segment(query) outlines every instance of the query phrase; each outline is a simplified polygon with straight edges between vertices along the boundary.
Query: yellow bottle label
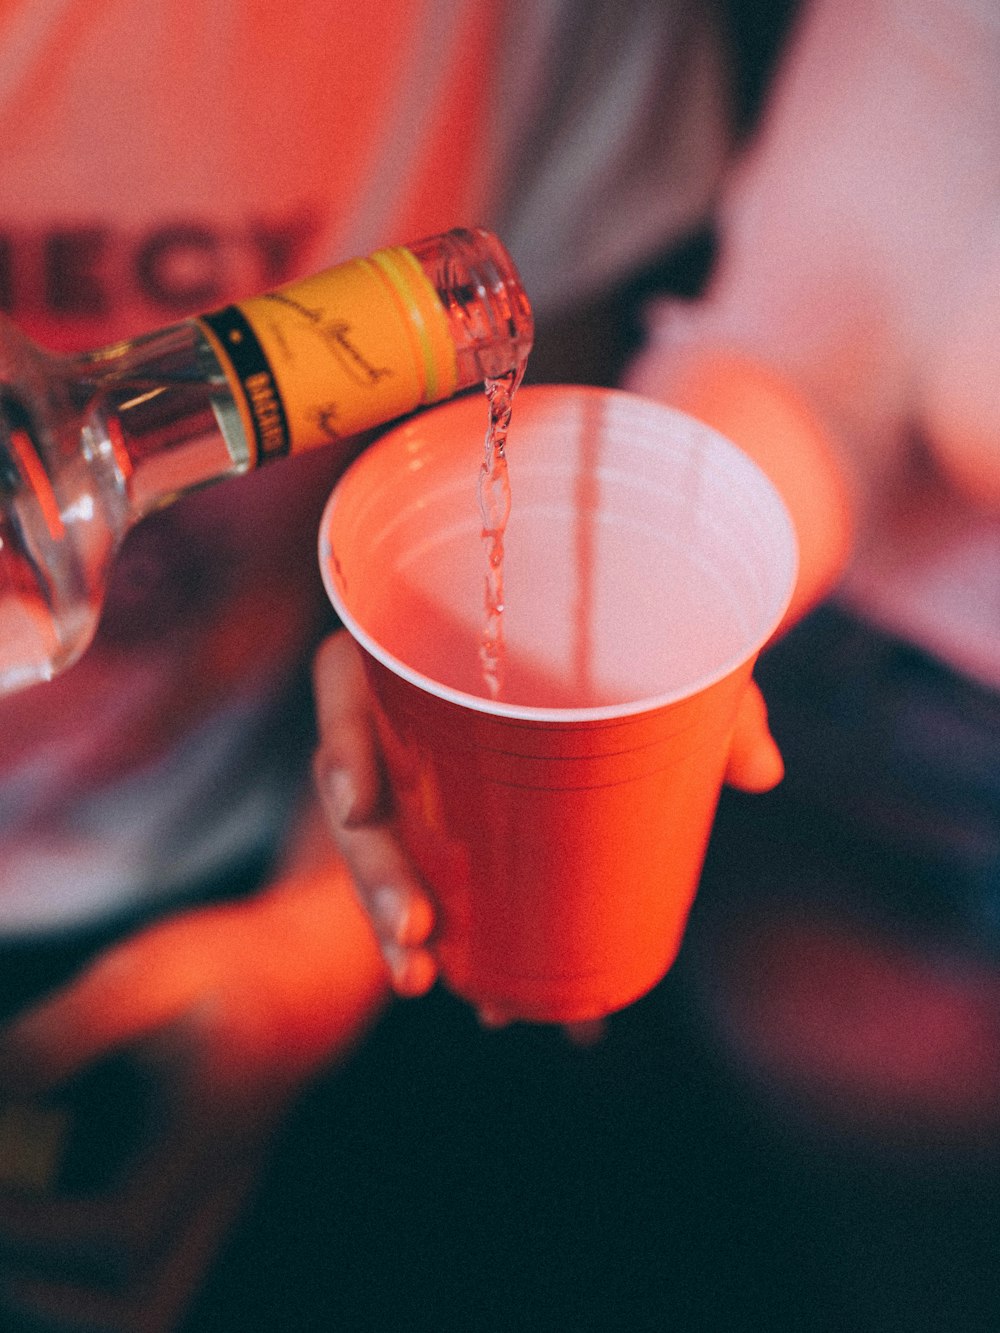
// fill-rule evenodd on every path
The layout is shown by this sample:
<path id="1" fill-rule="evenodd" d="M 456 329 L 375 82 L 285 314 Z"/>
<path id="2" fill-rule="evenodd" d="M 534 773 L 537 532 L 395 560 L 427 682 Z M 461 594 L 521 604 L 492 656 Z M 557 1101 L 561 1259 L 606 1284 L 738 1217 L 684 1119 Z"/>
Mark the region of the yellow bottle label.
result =
<path id="1" fill-rule="evenodd" d="M 401 247 L 384 250 L 202 317 L 199 322 L 224 368 L 257 462 L 347 438 L 453 394 L 456 388 L 456 358 L 446 314 L 436 291 L 411 251 Z"/>

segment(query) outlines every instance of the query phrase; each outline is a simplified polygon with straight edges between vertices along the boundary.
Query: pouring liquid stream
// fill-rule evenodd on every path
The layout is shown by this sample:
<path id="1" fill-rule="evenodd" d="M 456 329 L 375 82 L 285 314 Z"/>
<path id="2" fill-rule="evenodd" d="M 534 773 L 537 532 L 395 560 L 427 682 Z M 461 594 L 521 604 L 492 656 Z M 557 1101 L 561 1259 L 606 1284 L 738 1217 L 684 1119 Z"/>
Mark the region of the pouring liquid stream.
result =
<path id="1" fill-rule="evenodd" d="M 511 497 L 506 454 L 506 442 L 515 393 L 524 375 L 525 366 L 523 362 L 500 377 L 488 379 L 485 385 L 489 411 L 483 461 L 480 468 L 478 484 L 478 499 L 487 559 L 484 601 L 485 617 L 479 652 L 484 683 L 488 698 L 498 700 L 503 690 L 505 655 L 503 624 L 504 600 L 503 564 L 505 531 L 510 511 Z"/>

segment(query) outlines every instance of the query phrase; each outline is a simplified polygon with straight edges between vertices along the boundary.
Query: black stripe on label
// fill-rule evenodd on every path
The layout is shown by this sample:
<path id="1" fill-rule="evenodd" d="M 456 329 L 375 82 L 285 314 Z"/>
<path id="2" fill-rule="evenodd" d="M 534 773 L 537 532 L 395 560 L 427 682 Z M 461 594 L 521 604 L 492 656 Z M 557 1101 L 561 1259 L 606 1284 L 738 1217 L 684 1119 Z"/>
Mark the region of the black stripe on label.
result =
<path id="1" fill-rule="evenodd" d="M 213 331 L 242 387 L 246 405 L 253 423 L 258 463 L 286 455 L 290 450 L 290 437 L 287 416 L 267 358 L 251 326 L 237 306 L 231 305 L 201 318 Z"/>

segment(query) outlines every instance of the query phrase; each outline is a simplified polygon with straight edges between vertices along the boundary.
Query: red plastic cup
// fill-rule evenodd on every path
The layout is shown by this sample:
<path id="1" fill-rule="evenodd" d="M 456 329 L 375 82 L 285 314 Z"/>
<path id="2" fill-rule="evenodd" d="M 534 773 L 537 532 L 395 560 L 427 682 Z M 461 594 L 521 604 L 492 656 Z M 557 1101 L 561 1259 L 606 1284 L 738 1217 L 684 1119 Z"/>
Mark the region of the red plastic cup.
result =
<path id="1" fill-rule="evenodd" d="M 329 499 L 320 534 L 321 569 L 333 606 L 364 652 L 402 840 L 433 895 L 439 915 L 434 949 L 445 984 L 478 1007 L 511 1018 L 564 1023 L 602 1016 L 639 998 L 663 976 L 677 953 L 699 877 L 724 773 L 736 711 L 759 649 L 777 626 L 793 589 L 797 548 L 786 509 L 765 476 L 734 446 L 699 421 L 636 395 L 593 388 L 528 387 L 516 396 L 508 445 L 512 506 L 505 542 L 505 686 L 498 701 L 489 699 L 480 664 L 486 561 L 476 490 L 487 411 L 484 397 L 471 396 L 419 415 L 382 438 L 353 463 Z"/>

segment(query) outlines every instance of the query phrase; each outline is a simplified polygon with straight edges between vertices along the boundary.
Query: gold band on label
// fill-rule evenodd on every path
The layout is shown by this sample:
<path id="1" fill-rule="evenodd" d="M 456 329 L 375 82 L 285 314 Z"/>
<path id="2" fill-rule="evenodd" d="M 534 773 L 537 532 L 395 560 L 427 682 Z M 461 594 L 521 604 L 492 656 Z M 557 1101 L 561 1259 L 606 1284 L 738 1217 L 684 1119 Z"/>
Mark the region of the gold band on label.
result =
<path id="1" fill-rule="evenodd" d="M 409 251 L 400 248 L 377 251 L 370 258 L 369 262 L 378 268 L 397 301 L 401 303 L 406 327 L 415 337 L 423 370 L 424 390 L 423 403 L 438 401 L 437 376 L 434 354 L 421 306 L 409 284 L 410 275 L 406 271 L 407 259 L 423 278 L 423 273 Z"/>

